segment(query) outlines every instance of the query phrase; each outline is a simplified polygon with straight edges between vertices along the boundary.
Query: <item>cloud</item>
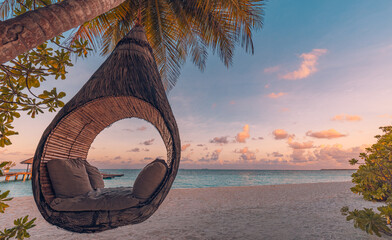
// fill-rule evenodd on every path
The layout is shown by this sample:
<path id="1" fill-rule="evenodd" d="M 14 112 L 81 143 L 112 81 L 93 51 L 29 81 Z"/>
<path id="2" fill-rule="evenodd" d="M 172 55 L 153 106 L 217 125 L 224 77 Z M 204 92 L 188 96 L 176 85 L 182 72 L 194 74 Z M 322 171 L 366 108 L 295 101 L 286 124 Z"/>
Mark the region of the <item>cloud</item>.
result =
<path id="1" fill-rule="evenodd" d="M 107 160 L 108 159 L 103 160 L 89 159 L 89 162 L 95 166 L 101 169 L 106 169 L 110 168 L 111 169 L 122 169 L 133 168 L 136 166 L 133 163 L 132 159 L 129 159 L 121 161 L 117 161 Z"/>
<path id="2" fill-rule="evenodd" d="M 119 160 L 122 159 L 121 156 L 117 156 L 113 159 L 115 160 Z"/>
<path id="3" fill-rule="evenodd" d="M 141 160 L 144 161 L 150 161 L 154 159 L 151 157 L 145 157 Z"/>
<path id="4" fill-rule="evenodd" d="M 286 95 L 288 94 L 283 92 L 275 93 L 274 92 L 269 94 L 268 93 L 267 97 L 274 99 L 281 97 L 285 95 Z"/>
<path id="5" fill-rule="evenodd" d="M 148 128 L 146 126 L 142 126 L 136 129 L 138 131 L 144 131 Z"/>
<path id="6" fill-rule="evenodd" d="M 188 162 L 193 162 L 193 158 L 192 160 L 191 157 L 194 153 L 195 152 L 189 152 L 184 156 L 182 156 L 181 161 L 182 162 L 186 162 L 190 163 Z"/>
<path id="7" fill-rule="evenodd" d="M 379 115 L 380 118 L 391 118 L 392 120 L 392 115 L 388 114 L 382 114 L 384 115 Z"/>
<path id="8" fill-rule="evenodd" d="M 146 126 L 142 126 L 135 129 L 138 131 L 144 131 L 148 128 Z M 125 131 L 134 132 L 134 130 L 129 128 L 125 128 L 121 130 Z"/>
<path id="9" fill-rule="evenodd" d="M 315 162 L 319 163 L 330 164 L 336 163 L 340 164 L 343 163 L 347 164 L 350 159 L 358 157 L 360 153 L 364 151 L 367 146 L 363 145 L 363 146 L 354 147 L 345 149 L 339 143 L 334 145 L 323 145 L 319 147 L 313 151 L 307 151 L 304 149 L 293 149 L 293 153 L 290 156 L 290 162 L 295 163 Z"/>
<path id="10" fill-rule="evenodd" d="M 228 103 L 231 105 L 235 105 L 237 103 L 233 100 Z"/>
<path id="11" fill-rule="evenodd" d="M 216 150 L 211 153 L 212 154 L 208 153 L 204 156 L 206 157 L 203 157 L 197 161 L 204 162 L 215 162 L 219 160 L 219 156 L 222 150 L 223 149 L 216 149 Z"/>
<path id="12" fill-rule="evenodd" d="M 259 159 L 260 163 L 264 164 L 271 165 L 279 166 L 281 168 L 282 166 L 286 166 L 288 162 L 289 161 L 279 158 L 277 159 Z"/>
<path id="13" fill-rule="evenodd" d="M 294 142 L 292 137 L 289 137 L 288 139 L 288 143 L 289 147 L 290 147 L 294 149 L 307 149 L 315 147 L 313 145 L 313 141 L 304 142 L 302 143 L 298 142 Z"/>
<path id="14" fill-rule="evenodd" d="M 275 139 L 278 140 L 284 139 L 288 137 L 288 133 L 285 130 L 281 129 L 277 129 L 273 131 L 272 134 L 273 134 Z"/>
<path id="15" fill-rule="evenodd" d="M 291 110 L 288 108 L 284 108 L 286 107 L 282 108 L 281 107 L 280 112 L 287 112 Z"/>
<path id="16" fill-rule="evenodd" d="M 290 162 L 295 163 L 302 163 L 309 162 L 317 160 L 316 159 L 312 153 L 307 151 L 303 149 L 293 149 L 293 153 L 290 156 Z"/>
<path id="17" fill-rule="evenodd" d="M 319 161 L 325 161 L 329 162 L 334 161 L 341 163 L 347 163 L 350 159 L 358 157 L 360 153 L 364 151 L 366 147 L 365 145 L 356 147 L 354 147 L 347 149 L 343 149 L 342 145 L 336 144 L 331 146 L 330 145 L 322 146 L 318 149 L 314 151 L 315 158 Z"/>
<path id="18" fill-rule="evenodd" d="M 247 124 L 243 127 L 243 131 L 237 134 L 237 136 L 235 138 L 237 142 L 244 143 L 246 142 L 246 139 L 250 138 L 249 129 L 249 125 Z"/>
<path id="19" fill-rule="evenodd" d="M 264 87 L 265 89 L 266 87 L 266 89 L 270 87 L 270 84 L 266 84 Z"/>
<path id="20" fill-rule="evenodd" d="M 129 152 L 140 152 L 140 149 L 138 148 L 133 148 L 133 149 L 126 151 Z"/>
<path id="21" fill-rule="evenodd" d="M 309 131 L 305 134 L 308 136 L 316 138 L 325 138 L 329 139 L 343 137 L 348 136 L 346 135 L 338 132 L 334 129 L 330 129 L 328 130 L 327 130 L 316 132 Z"/>
<path id="22" fill-rule="evenodd" d="M 280 158 L 284 156 L 284 155 L 278 152 L 274 152 L 271 154 L 273 157 Z"/>
<path id="23" fill-rule="evenodd" d="M 280 77 L 283 79 L 289 80 L 293 80 L 302 79 L 307 77 L 313 73 L 317 72 L 317 67 L 316 69 L 317 62 L 319 57 L 327 53 L 327 49 L 314 49 L 309 53 L 304 53 L 299 56 L 303 59 L 303 60 L 299 69 L 292 72 L 290 72 Z"/>
<path id="24" fill-rule="evenodd" d="M 191 144 L 186 144 L 181 146 L 181 151 L 185 151 L 188 147 L 190 147 Z"/>
<path id="25" fill-rule="evenodd" d="M 23 153 L 19 151 L 13 152 L 9 152 L 8 149 L 3 149 L 5 150 L 0 150 L 1 155 L 16 155 L 14 156 L 21 155 L 32 155 L 32 156 L 35 154 L 29 154 Z"/>
<path id="26" fill-rule="evenodd" d="M 279 71 L 280 67 L 278 64 L 277 66 L 275 66 L 269 67 L 264 69 L 264 73 L 273 73 Z"/>
<path id="27" fill-rule="evenodd" d="M 257 137 L 259 138 L 253 137 L 252 136 L 252 140 L 263 140 L 265 138 L 261 137 Z"/>
<path id="28" fill-rule="evenodd" d="M 241 154 L 239 158 L 240 161 L 248 162 L 251 161 L 255 161 L 256 159 L 255 152 L 251 151 L 249 151 L 248 147 L 243 147 L 245 148 L 233 151 L 236 153 L 240 153 Z"/>
<path id="29" fill-rule="evenodd" d="M 206 145 L 203 144 L 198 144 L 195 146 L 202 147 Z"/>
<path id="30" fill-rule="evenodd" d="M 152 145 L 155 139 L 153 138 L 154 139 L 147 140 L 139 144 L 146 145 Z"/>
<path id="31" fill-rule="evenodd" d="M 210 139 L 210 143 L 215 143 L 223 145 L 221 144 L 227 144 L 228 142 L 227 136 L 223 136 L 225 137 L 214 137 L 211 141 Z"/>
<path id="32" fill-rule="evenodd" d="M 363 120 L 362 119 L 361 117 L 357 115 L 352 115 L 342 114 L 340 115 L 336 115 L 330 120 L 335 121 L 349 121 L 351 122 Z"/>
<path id="33" fill-rule="evenodd" d="M 193 160 L 187 157 L 182 157 L 181 160 L 181 162 L 193 162 Z"/>

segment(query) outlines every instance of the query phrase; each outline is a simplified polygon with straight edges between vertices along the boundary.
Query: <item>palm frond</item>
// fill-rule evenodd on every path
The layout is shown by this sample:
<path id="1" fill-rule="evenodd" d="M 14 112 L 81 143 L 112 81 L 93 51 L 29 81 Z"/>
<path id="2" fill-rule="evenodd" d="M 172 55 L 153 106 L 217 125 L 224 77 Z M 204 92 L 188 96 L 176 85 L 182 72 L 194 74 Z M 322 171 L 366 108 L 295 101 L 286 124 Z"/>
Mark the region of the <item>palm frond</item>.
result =
<path id="1" fill-rule="evenodd" d="M 5 20 L 12 16 L 13 12 L 15 8 L 18 3 L 17 0 L 2 0 L 4 1 L 0 3 L 0 16 L 1 20 Z"/>
<path id="2" fill-rule="evenodd" d="M 0 4 L 0 20 L 4 21 L 14 16 L 15 14 L 15 10 L 21 8 L 21 6 L 24 6 L 29 9 L 36 9 L 56 3 L 60 1 L 61 0 L 38 0 L 34 1 L 28 0 L 3 0 Z"/>
<path id="3" fill-rule="evenodd" d="M 87 22 L 80 26 L 76 31 L 72 33 L 67 41 L 70 46 L 75 40 L 80 39 L 85 39 L 89 41 L 89 46 L 95 50 L 101 50 L 103 43 L 103 36 L 108 29 L 112 28 L 112 25 L 124 18 L 132 10 L 127 2 L 124 2 L 117 7 L 108 12 L 105 13 Z"/>
<path id="4" fill-rule="evenodd" d="M 80 26 L 72 36 L 74 40 L 78 38 L 88 39 L 94 49 L 100 49 L 102 54 L 107 54 L 111 52 L 121 38 L 127 34 L 137 19 L 137 13 L 140 8 L 142 16 L 142 24 L 145 28 L 147 38 L 151 45 L 165 87 L 168 91 L 174 86 L 180 74 L 180 70 L 189 54 L 195 66 L 202 70 L 205 68 L 209 48 L 218 55 L 227 68 L 232 64 L 233 54 L 238 43 L 248 52 L 253 53 L 252 31 L 262 28 L 263 0 L 195 0 L 191 1 L 181 0 L 128 0 L 118 7 Z"/>

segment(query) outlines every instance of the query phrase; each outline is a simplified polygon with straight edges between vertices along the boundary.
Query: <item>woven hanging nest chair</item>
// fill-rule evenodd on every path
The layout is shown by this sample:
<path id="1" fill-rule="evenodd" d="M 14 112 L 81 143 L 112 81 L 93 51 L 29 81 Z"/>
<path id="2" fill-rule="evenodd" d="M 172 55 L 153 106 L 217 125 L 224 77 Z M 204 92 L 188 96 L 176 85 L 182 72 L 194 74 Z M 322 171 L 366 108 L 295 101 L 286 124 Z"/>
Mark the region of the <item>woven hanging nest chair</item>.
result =
<path id="1" fill-rule="evenodd" d="M 34 158 L 32 176 L 32 185 L 35 201 L 44 219 L 50 223 L 73 232 L 98 232 L 130 224 L 141 223 L 152 215 L 166 197 L 177 174 L 180 158 L 180 140 L 177 125 L 167 98 L 152 51 L 145 35 L 144 29 L 140 26 L 135 26 L 117 45 L 114 51 L 76 95 L 62 108 L 44 132 L 36 150 Z M 66 211 L 54 211 L 49 204 L 55 196 L 46 165 L 47 162 L 56 159 L 78 159 L 86 160 L 89 149 L 96 136 L 107 127 L 119 120 L 133 117 L 143 119 L 154 125 L 159 132 L 167 150 L 167 160 L 168 170 L 161 185 L 148 200 L 133 207 L 121 210 L 91 211 L 76 212 Z"/>

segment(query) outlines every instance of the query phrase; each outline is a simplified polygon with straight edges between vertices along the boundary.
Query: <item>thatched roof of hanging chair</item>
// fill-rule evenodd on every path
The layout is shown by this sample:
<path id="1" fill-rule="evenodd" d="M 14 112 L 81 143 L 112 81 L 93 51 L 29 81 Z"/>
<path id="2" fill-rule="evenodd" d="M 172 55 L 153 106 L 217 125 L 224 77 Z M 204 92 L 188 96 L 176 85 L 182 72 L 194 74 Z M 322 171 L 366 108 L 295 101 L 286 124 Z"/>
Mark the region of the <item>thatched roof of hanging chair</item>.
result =
<path id="1" fill-rule="evenodd" d="M 42 215 L 48 222 L 69 230 L 79 232 L 92 232 L 105 230 L 128 224 L 138 223 L 148 218 L 158 207 L 166 196 L 173 182 L 177 172 L 180 158 L 180 140 L 176 122 L 167 98 L 152 51 L 141 26 L 135 26 L 117 45 L 115 49 L 107 59 L 92 76 L 81 89 L 58 113 L 43 134 L 38 146 L 34 157 L 33 172 L 33 191 L 36 203 Z M 48 204 L 55 197 L 45 163 L 54 159 L 71 159 L 80 158 L 85 160 L 91 145 L 97 135 L 104 129 L 120 119 L 137 117 L 148 121 L 156 127 L 162 137 L 167 150 L 168 173 L 162 185 L 148 201 L 136 207 L 119 211 L 95 211 L 79 213 L 67 212 L 57 212 L 50 208 Z"/>

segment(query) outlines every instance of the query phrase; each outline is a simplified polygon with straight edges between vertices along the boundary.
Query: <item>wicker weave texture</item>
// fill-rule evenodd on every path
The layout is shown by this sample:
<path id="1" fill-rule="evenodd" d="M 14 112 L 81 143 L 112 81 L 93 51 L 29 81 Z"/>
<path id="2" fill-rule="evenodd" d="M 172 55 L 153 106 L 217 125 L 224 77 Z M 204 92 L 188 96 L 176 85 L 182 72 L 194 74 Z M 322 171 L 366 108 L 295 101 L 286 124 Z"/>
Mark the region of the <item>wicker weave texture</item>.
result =
<path id="1" fill-rule="evenodd" d="M 124 39 L 120 41 L 112 53 L 81 89 L 58 113 L 43 134 L 39 143 L 34 157 L 32 181 L 34 198 L 42 215 L 48 222 L 68 230 L 76 232 L 94 232 L 106 230 L 120 226 L 142 222 L 154 213 L 166 196 L 169 191 L 177 173 L 180 159 L 180 139 L 176 122 L 164 90 L 152 51 L 147 41 L 142 27 L 136 25 Z M 115 122 L 125 118 L 132 117 L 143 119 L 154 125 L 159 132 L 167 149 L 167 161 L 169 168 L 167 176 L 161 186 L 148 201 L 138 206 L 118 211 L 58 212 L 50 208 L 48 203 L 55 198 L 46 166 L 47 162 L 54 159 L 86 158 L 92 142 L 101 131 Z"/>

